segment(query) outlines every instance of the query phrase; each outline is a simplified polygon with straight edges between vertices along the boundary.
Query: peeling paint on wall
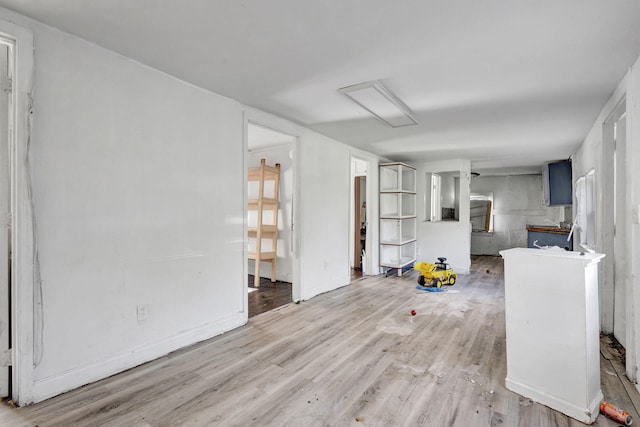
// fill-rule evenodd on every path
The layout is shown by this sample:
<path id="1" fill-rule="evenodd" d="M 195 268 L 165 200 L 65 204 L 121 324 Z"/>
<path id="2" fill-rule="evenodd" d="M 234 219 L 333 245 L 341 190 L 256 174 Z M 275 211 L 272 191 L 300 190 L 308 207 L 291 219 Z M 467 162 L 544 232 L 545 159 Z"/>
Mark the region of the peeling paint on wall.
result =
<path id="1" fill-rule="evenodd" d="M 30 157 L 31 149 L 31 141 L 33 118 L 33 87 L 28 94 L 28 119 L 26 141 L 27 141 L 25 153 L 24 165 L 27 172 L 25 177 L 29 204 L 29 211 L 31 218 L 33 229 L 32 237 L 33 241 L 33 257 L 34 263 L 33 267 L 34 281 L 33 303 L 34 309 L 33 338 L 33 364 L 35 368 L 41 363 L 43 352 L 43 340 L 44 318 L 42 284 L 38 251 L 37 226 L 33 197 L 32 172 Z"/>

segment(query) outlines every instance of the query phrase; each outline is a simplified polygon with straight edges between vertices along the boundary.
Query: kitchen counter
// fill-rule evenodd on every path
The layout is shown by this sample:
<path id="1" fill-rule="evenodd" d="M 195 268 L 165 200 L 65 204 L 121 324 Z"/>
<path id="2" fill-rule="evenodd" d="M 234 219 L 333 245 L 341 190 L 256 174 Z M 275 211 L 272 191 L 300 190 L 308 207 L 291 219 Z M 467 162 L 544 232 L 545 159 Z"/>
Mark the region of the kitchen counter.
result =
<path id="1" fill-rule="evenodd" d="M 526 229 L 528 231 L 541 232 L 555 234 L 562 234 L 567 235 L 570 233 L 570 229 L 554 227 L 534 225 L 527 225 Z"/>
<path id="2" fill-rule="evenodd" d="M 557 246 L 569 250 L 573 250 L 573 239 L 568 240 L 570 229 L 566 229 L 562 228 L 536 225 L 527 225 L 527 247 L 532 248 L 550 246 Z"/>

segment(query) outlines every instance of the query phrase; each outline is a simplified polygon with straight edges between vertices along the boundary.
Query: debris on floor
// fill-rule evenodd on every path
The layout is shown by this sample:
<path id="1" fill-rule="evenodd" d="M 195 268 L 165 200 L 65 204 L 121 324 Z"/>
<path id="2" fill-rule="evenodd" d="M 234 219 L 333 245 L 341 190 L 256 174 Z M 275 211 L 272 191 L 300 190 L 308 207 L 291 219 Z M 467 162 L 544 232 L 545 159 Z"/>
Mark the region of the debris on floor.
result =
<path id="1" fill-rule="evenodd" d="M 522 398 L 522 396 L 519 400 L 519 405 L 525 407 L 531 406 L 533 402 L 532 400 L 527 398 Z"/>
<path id="2" fill-rule="evenodd" d="M 441 288 L 435 287 L 425 287 L 418 284 L 417 286 L 416 284 L 416 289 L 432 292 L 444 292 L 445 290 Z"/>
<path id="3" fill-rule="evenodd" d="M 628 412 L 621 409 L 606 401 L 603 401 L 600 406 L 600 412 L 609 418 L 617 422 L 628 426 L 632 425 L 632 419 Z"/>

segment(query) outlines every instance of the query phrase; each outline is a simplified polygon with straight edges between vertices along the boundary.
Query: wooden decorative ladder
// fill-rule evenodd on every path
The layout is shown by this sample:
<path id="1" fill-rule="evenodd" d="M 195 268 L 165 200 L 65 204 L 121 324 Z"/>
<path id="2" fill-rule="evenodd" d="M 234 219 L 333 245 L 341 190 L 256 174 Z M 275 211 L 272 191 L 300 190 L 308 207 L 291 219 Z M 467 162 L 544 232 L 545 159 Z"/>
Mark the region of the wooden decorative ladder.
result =
<path id="1" fill-rule="evenodd" d="M 254 181 L 258 182 L 258 195 L 257 199 L 251 198 L 248 201 L 248 211 L 256 211 L 257 220 L 257 224 L 250 224 L 248 228 L 248 238 L 256 238 L 256 246 L 255 251 L 248 251 L 248 258 L 255 261 L 254 287 L 259 287 L 260 281 L 260 270 L 261 262 L 271 262 L 271 282 L 276 282 L 277 240 L 278 214 L 280 167 L 279 162 L 273 167 L 266 165 L 265 159 L 261 159 L 259 167 L 253 168 L 249 168 L 248 175 L 248 182 Z M 265 197 L 265 184 L 269 185 L 273 185 L 273 197 Z M 271 239 L 271 244 L 269 249 L 263 248 L 262 239 Z M 271 213 L 271 221 L 265 225 L 264 221 L 264 212 Z"/>

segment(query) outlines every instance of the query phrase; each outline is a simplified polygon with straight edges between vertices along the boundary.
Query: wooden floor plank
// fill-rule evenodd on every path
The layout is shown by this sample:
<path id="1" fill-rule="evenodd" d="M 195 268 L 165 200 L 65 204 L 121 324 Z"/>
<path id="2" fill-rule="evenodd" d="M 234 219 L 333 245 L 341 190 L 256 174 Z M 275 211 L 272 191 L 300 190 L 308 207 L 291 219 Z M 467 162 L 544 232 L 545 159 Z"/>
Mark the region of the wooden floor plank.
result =
<path id="1" fill-rule="evenodd" d="M 248 275 L 248 284 L 250 292 L 248 296 L 248 316 L 252 317 L 279 307 L 292 302 L 292 283 L 279 281 L 271 282 L 269 278 L 260 277 L 260 286 L 256 288 L 254 285 L 254 275 Z"/>
<path id="2" fill-rule="evenodd" d="M 498 257 L 473 257 L 470 275 L 460 275 L 457 285 L 436 294 L 415 289 L 417 276 L 411 272 L 400 277 L 367 276 L 355 279 L 351 285 L 298 304 L 289 303 L 275 310 L 252 317 L 247 325 L 110 378 L 34 405 L 21 408 L 0 407 L 0 426 L 137 426 L 144 427 L 175 426 L 334 426 L 579 426 L 584 425 L 553 410 L 509 391 L 504 386 L 506 370 L 503 265 Z M 635 387 L 624 375 L 624 360 L 603 336 L 601 365 L 602 387 L 605 398 L 623 407 L 637 419 L 640 398 Z M 614 422 L 601 416 L 595 421 L 597 426 L 616 426 Z"/>

